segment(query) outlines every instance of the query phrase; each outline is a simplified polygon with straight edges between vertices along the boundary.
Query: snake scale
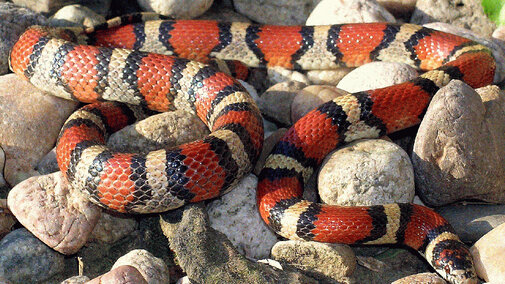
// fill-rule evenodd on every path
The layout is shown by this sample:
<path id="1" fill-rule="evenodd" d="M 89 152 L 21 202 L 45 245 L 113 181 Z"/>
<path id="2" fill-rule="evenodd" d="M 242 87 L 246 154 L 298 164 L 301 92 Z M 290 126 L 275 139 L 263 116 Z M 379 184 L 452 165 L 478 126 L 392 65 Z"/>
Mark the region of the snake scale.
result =
<path id="1" fill-rule="evenodd" d="M 257 199 L 260 215 L 273 231 L 287 238 L 353 244 L 403 244 L 419 251 L 440 275 L 452 283 L 476 283 L 477 279 L 469 251 L 442 217 L 426 207 L 412 204 L 395 204 L 361 207 L 344 207 L 313 203 L 302 199 L 303 186 L 325 156 L 336 147 L 357 139 L 378 137 L 418 124 L 435 92 L 453 79 L 459 79 L 476 88 L 492 83 L 495 70 L 495 60 L 487 48 L 468 39 L 410 24 L 369 23 L 322 26 L 278 26 L 193 20 L 173 20 L 143 21 L 139 15 L 121 17 L 84 34 L 44 27 L 30 27 L 19 39 L 11 51 L 10 60 L 11 69 L 37 87 L 58 96 L 90 103 L 71 115 L 62 128 L 57 145 L 57 158 L 60 169 L 72 185 L 88 193 L 92 201 L 108 209 L 132 213 L 160 212 L 179 207 L 188 202 L 195 202 L 216 197 L 228 191 L 243 176 L 251 171 L 259 156 L 263 142 L 263 128 L 260 112 L 252 98 L 234 78 L 203 63 L 212 58 L 240 61 L 251 67 L 280 66 L 296 70 L 331 69 L 343 66 L 352 67 L 375 61 L 391 61 L 407 63 L 427 72 L 412 80 L 398 85 L 341 96 L 314 109 L 292 126 L 271 152 L 259 177 Z M 112 152 L 104 144 L 107 135 L 133 122 L 146 110 L 167 111 L 179 108 L 195 113 L 211 130 L 210 135 L 200 140 L 169 149 L 161 149 L 144 154 Z"/>

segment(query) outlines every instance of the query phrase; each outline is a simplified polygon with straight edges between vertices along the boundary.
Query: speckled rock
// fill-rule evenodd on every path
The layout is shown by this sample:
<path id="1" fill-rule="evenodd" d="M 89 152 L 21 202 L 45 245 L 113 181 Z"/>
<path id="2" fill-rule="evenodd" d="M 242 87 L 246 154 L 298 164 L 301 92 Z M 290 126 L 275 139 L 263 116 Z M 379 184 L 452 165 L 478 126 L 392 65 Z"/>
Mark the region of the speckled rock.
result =
<path id="1" fill-rule="evenodd" d="M 105 16 L 109 9 L 112 0 L 13 0 L 13 3 L 20 6 L 29 8 L 34 11 L 44 13 L 51 14 L 55 12 L 61 8 L 67 5 L 74 4 L 78 3 L 94 10 L 95 12 Z"/>
<path id="2" fill-rule="evenodd" d="M 301 82 L 305 84 L 310 84 L 310 81 L 305 74 L 302 73 L 294 70 L 290 70 L 282 67 L 276 66 L 274 67 L 268 67 L 267 70 L 267 75 L 269 80 L 271 84 L 276 84 L 287 81 L 296 81 Z"/>
<path id="3" fill-rule="evenodd" d="M 4 91 L 0 95 L 0 121 L 4 124 L 0 128 L 0 143 L 5 151 L 7 159 L 4 174 L 6 181 L 12 186 L 29 177 L 38 174 L 34 169 L 38 161 L 53 148 L 62 125 L 66 119 L 75 108 L 76 103 L 49 95 L 37 89 L 29 83 L 21 79 L 14 74 L 0 76 L 0 89 Z"/>
<path id="4" fill-rule="evenodd" d="M 116 268 L 110 271 L 87 282 L 87 284 L 100 284 L 104 283 L 119 284 L 129 284 L 133 283 L 138 284 L 147 284 L 148 282 L 143 277 L 141 273 L 134 267 L 128 265 L 124 265 Z"/>
<path id="5" fill-rule="evenodd" d="M 7 205 L 7 200 L 5 199 L 0 199 L 0 239 L 11 230 L 12 226 L 16 223 L 16 220 L 10 211 Z"/>
<path id="6" fill-rule="evenodd" d="M 451 224 L 462 241 L 469 243 L 473 243 L 479 239 L 494 228 L 504 223 L 505 223 L 505 205 L 477 204 L 469 204 L 465 205 L 449 205 L 438 208 L 435 210 Z"/>
<path id="7" fill-rule="evenodd" d="M 74 276 L 66 279 L 59 284 L 82 284 L 87 283 L 90 279 L 89 277 L 82 275 L 84 276 Z"/>
<path id="8" fill-rule="evenodd" d="M 138 225 L 136 220 L 131 216 L 125 215 L 127 216 L 119 215 L 117 216 L 109 214 L 106 210 L 101 215 L 101 216 L 90 235 L 88 241 L 93 241 L 112 244 L 128 235 L 134 231 Z"/>
<path id="9" fill-rule="evenodd" d="M 406 64 L 401 63 L 381 62 L 372 62 L 359 67 L 352 71 L 350 73 L 343 77 L 337 85 L 337 87 L 351 93 L 367 90 L 385 87 L 405 82 L 412 79 L 416 78 L 418 75 L 417 71 L 412 67 Z"/>
<path id="10" fill-rule="evenodd" d="M 85 244 L 87 239 L 100 217 L 101 211 L 97 206 L 92 204 L 80 191 L 72 189 L 66 181 L 61 172 L 57 172 L 49 175 L 34 177 L 28 179 L 19 184 L 10 191 L 8 198 L 8 205 L 12 212 L 16 217 L 20 223 L 47 245 L 55 250 L 64 254 L 72 254 L 76 252 Z"/>
<path id="11" fill-rule="evenodd" d="M 233 5 L 238 12 L 257 22 L 265 24 L 292 25 L 302 25 L 305 21 L 315 6 L 320 0 L 266 0 L 258 1 L 238 0 L 234 0 Z"/>
<path id="12" fill-rule="evenodd" d="M 184 1 L 180 0 L 137 0 L 138 3 L 143 10 L 143 11 L 154 12 L 164 15 L 173 17 L 177 19 L 191 19 L 197 17 L 201 15 L 211 7 L 213 0 Z"/>
<path id="13" fill-rule="evenodd" d="M 317 5 L 311 13 L 306 22 L 307 25 L 325 25 L 349 23 L 376 22 L 389 22 L 394 23 L 396 20 L 393 15 L 375 1 L 365 0 L 323 0 Z"/>
<path id="14" fill-rule="evenodd" d="M 484 36 L 489 37 L 497 26 L 484 14 L 480 1 L 470 0 L 452 1 L 454 0 L 417 0 L 416 6 L 410 21 L 411 23 L 420 24 L 424 24 L 432 22 L 444 22 L 472 30 Z"/>
<path id="15" fill-rule="evenodd" d="M 391 283 L 392 284 L 446 284 L 447 282 L 437 274 L 435 273 L 421 273 L 419 274 L 411 275 L 397 280 Z"/>
<path id="16" fill-rule="evenodd" d="M 378 139 L 353 142 L 329 154 L 325 159 L 319 172 L 318 183 L 319 193 L 322 201 L 329 204 L 342 205 L 372 205 L 399 202 L 411 202 L 414 197 L 414 184 L 413 169 L 408 156 L 400 147 L 393 143 Z"/>
<path id="17" fill-rule="evenodd" d="M 241 253 L 250 258 L 259 259 L 268 257 L 272 246 L 277 242 L 277 236 L 268 228 L 259 215 L 255 195 L 256 197 L 257 176 L 250 174 L 241 180 L 230 192 L 215 200 L 209 203 L 207 210 L 211 227 L 225 234 L 237 249 Z"/>
<path id="18" fill-rule="evenodd" d="M 291 125 L 291 105 L 295 96 L 297 95 L 297 91 L 305 87 L 306 84 L 296 81 L 287 81 L 285 82 L 279 83 L 271 87 L 263 93 L 257 103 L 264 117 L 285 125 Z"/>
<path id="19" fill-rule="evenodd" d="M 300 269 L 311 275 L 318 276 L 323 275 L 337 281 L 348 276 L 352 275 L 356 267 L 356 257 L 353 251 L 348 245 L 301 241 L 294 241 L 290 240 L 277 242 L 271 251 L 273 259 L 283 263 L 287 263 Z"/>
<path id="20" fill-rule="evenodd" d="M 470 249 L 470 251 L 474 260 L 477 273 L 478 276 L 486 281 L 494 283 L 502 283 L 503 279 L 505 279 L 505 263 L 502 258 L 505 254 L 505 238 L 503 237 L 505 234 L 505 224 L 502 224 L 485 235 L 474 244 Z"/>
<path id="21" fill-rule="evenodd" d="M 22 228 L 11 232 L 4 237 L 0 242 L 0 277 L 6 278 L 14 283 L 28 283 L 41 282 L 59 273 L 63 272 L 64 268 L 64 256 L 53 250 L 40 241 L 24 228 Z"/>
<path id="22" fill-rule="evenodd" d="M 385 8 L 394 15 L 403 18 L 405 18 L 410 15 L 413 11 L 415 7 L 417 0 L 377 0 L 377 3 L 384 7 Z"/>
<path id="23" fill-rule="evenodd" d="M 310 70 L 306 72 L 306 76 L 310 83 L 310 84 L 321 85 L 337 85 L 343 77 L 349 73 L 349 72 L 354 69 L 345 67 L 341 67 L 335 70 Z"/>
<path id="24" fill-rule="evenodd" d="M 264 142 L 262 150 L 254 169 L 253 173 L 257 175 L 259 175 L 260 171 L 261 171 L 265 163 L 267 156 L 268 156 L 275 145 L 283 136 L 287 131 L 289 129 L 285 128 L 280 128 L 274 132 L 265 139 Z"/>
<path id="25" fill-rule="evenodd" d="M 92 10 L 85 6 L 76 4 L 66 6 L 57 11 L 51 18 L 51 25 L 60 26 L 77 26 L 92 27 L 104 22 L 105 22 L 105 17 L 96 13 Z"/>
<path id="26" fill-rule="evenodd" d="M 453 80 L 445 87 L 439 90 L 433 98 L 420 126 L 416 138 L 412 155 L 412 161 L 415 169 L 416 187 L 419 195 L 428 205 L 437 206 L 455 202 L 464 199 L 475 199 L 498 203 L 505 202 L 505 147 L 505 94 L 495 86 L 490 86 L 478 89 L 481 96 L 470 87 L 461 81 Z"/>
<path id="27" fill-rule="evenodd" d="M 297 95 L 295 96 L 291 105 L 291 121 L 294 123 L 310 111 L 322 104 L 335 98 L 348 93 L 344 91 L 339 89 L 333 86 L 321 85 L 310 85 L 297 92 Z"/>
<path id="28" fill-rule="evenodd" d="M 28 9 L 19 7 L 8 2 L 0 3 L 0 75 L 7 73 L 9 71 L 8 60 L 10 50 L 21 34 L 27 27 L 38 24 L 43 26 L 48 20 L 43 16 Z"/>
<path id="29" fill-rule="evenodd" d="M 112 269 L 119 268 L 117 267 L 128 265 L 136 268 L 147 282 L 150 284 L 162 284 L 170 282 L 169 270 L 165 263 L 161 259 L 154 256 L 149 252 L 145 250 L 141 249 L 137 249 L 131 251 L 127 254 L 119 258 L 113 266 Z"/>
<path id="30" fill-rule="evenodd" d="M 116 150 L 123 151 L 150 151 L 158 149 L 162 147 L 171 147 L 196 140 L 203 137 L 209 133 L 209 131 L 205 124 L 196 116 L 182 110 L 175 110 L 177 111 L 165 112 L 151 116 L 134 124 L 130 125 L 111 135 L 107 143 Z"/>

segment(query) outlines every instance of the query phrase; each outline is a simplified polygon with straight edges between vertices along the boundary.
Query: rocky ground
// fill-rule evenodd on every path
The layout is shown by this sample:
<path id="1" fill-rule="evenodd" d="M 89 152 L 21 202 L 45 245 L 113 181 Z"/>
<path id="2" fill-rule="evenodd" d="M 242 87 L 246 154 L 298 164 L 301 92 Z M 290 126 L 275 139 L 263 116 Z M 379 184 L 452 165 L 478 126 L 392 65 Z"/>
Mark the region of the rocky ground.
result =
<path id="1" fill-rule="evenodd" d="M 216 200 L 191 205 L 163 214 L 128 216 L 104 211 L 69 187 L 57 167 L 53 148 L 62 124 L 79 104 L 48 95 L 9 72 L 8 53 L 22 31 L 33 24 L 59 26 L 92 26 L 118 15 L 142 11 L 152 11 L 177 18 L 256 22 L 267 24 L 310 25 L 381 21 L 418 24 L 468 37 L 487 46 L 492 50 L 498 65 L 495 84 L 475 90 L 460 81 L 453 81 L 436 94 L 420 126 L 378 139 L 357 141 L 335 150 L 327 157 L 318 173 L 313 176 L 304 194 L 307 199 L 341 205 L 369 205 L 396 202 L 412 202 L 432 207 L 451 223 L 462 240 L 470 245 L 479 277 L 485 282 L 498 283 L 505 281 L 505 204 L 505 94 L 502 89 L 504 80 L 505 27 L 499 28 L 485 16 L 479 0 L 337 0 L 254 1 L 246 0 L 200 0 L 196 1 L 168 0 L 95 0 L 73 1 L 51 0 L 0 0 L 0 161 L 0 283 L 112 283 L 445 283 L 417 252 L 398 246 L 353 246 L 282 240 L 266 227 L 257 212 L 255 194 L 258 174 L 266 155 L 290 125 L 319 104 L 342 94 L 397 84 L 416 77 L 419 71 L 400 63 L 371 63 L 353 70 L 347 69 L 300 72 L 276 68 L 255 71 L 248 81 L 243 83 L 255 98 L 265 118 L 265 146 L 255 171 L 246 177 L 229 193 Z M 153 116 L 111 136 L 109 144 L 122 149 L 147 149 L 184 143 L 204 136 L 209 132 L 198 119 L 182 111 Z"/>

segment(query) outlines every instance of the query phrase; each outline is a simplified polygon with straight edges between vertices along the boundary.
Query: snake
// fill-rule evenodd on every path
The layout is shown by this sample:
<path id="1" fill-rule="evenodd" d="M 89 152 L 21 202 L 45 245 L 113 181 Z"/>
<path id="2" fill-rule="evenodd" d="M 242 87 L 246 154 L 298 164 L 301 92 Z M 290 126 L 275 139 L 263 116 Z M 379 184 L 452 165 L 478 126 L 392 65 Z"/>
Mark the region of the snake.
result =
<path id="1" fill-rule="evenodd" d="M 488 47 L 462 37 L 411 24 L 367 23 L 314 26 L 281 26 L 205 20 L 161 20 L 145 21 L 140 15 L 117 18 L 85 32 L 36 26 L 27 29 L 11 49 L 10 69 L 37 87 L 57 96 L 89 103 L 72 114 L 63 125 L 57 141 L 57 159 L 60 170 L 72 186 L 88 194 L 91 201 L 107 209 L 125 213 L 146 213 L 161 212 L 180 207 L 187 203 L 211 199 L 228 192 L 242 177 L 250 172 L 257 161 L 263 145 L 263 124 L 260 110 L 240 82 L 225 72 L 208 65 L 209 58 L 241 62 L 250 67 L 282 67 L 297 70 L 322 70 L 357 66 L 374 61 L 391 61 L 407 63 L 426 72 L 412 80 L 388 87 L 343 95 L 321 105 L 296 122 L 272 149 L 258 178 L 257 203 L 260 216 L 273 231 L 288 239 L 350 244 L 401 244 L 417 250 L 439 274 L 451 283 L 476 283 L 477 277 L 469 250 L 460 240 L 449 223 L 431 209 L 420 205 L 405 203 L 368 206 L 339 206 L 310 202 L 302 198 L 304 184 L 330 151 L 354 140 L 378 137 L 419 124 L 434 93 L 454 79 L 462 80 L 474 88 L 492 84 L 495 71 L 495 61 Z M 204 138 L 175 147 L 143 153 L 118 153 L 104 145 L 108 135 L 153 112 L 169 111 L 177 108 L 196 114 L 210 129 L 210 134 Z"/>

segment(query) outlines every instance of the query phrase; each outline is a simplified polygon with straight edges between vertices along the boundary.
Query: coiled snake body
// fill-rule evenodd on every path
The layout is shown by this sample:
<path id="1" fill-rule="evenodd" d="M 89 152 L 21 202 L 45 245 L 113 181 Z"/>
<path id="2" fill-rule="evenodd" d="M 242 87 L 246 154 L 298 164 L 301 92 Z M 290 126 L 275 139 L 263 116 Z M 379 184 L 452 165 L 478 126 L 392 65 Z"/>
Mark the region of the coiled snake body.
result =
<path id="1" fill-rule="evenodd" d="M 441 275 L 452 283 L 475 283 L 476 277 L 469 251 L 442 217 L 425 207 L 411 204 L 394 204 L 364 207 L 343 207 L 312 203 L 302 199 L 303 185 L 326 155 L 337 146 L 356 139 L 378 137 L 419 123 L 432 96 L 452 79 L 462 79 L 474 88 L 492 83 L 495 67 L 494 59 L 487 48 L 467 39 L 414 25 L 397 25 L 381 23 L 322 26 L 271 26 L 242 23 L 219 23 L 211 21 L 155 21 L 127 24 L 136 21 L 137 17 L 123 17 L 93 31 L 86 40 L 94 45 L 79 45 L 82 36 L 68 31 L 37 27 L 29 28 L 13 47 L 10 59 L 11 69 L 40 88 L 59 96 L 90 103 L 71 115 L 61 130 L 57 146 L 57 158 L 61 170 L 73 186 L 87 191 L 93 201 L 107 208 L 121 212 L 159 212 L 179 207 L 186 203 L 213 198 L 227 191 L 242 177 L 251 170 L 259 155 L 263 141 L 262 119 L 256 104 L 235 79 L 204 64 L 192 60 L 206 61 L 210 57 L 240 61 L 252 67 L 279 66 L 295 69 L 328 69 L 344 66 L 352 67 L 376 60 L 404 62 L 428 71 L 412 81 L 389 87 L 341 96 L 320 106 L 298 121 L 274 147 L 259 177 L 257 200 L 261 217 L 277 233 L 287 238 L 353 244 L 377 244 L 400 243 L 418 250 Z M 207 138 L 170 149 L 162 149 L 145 154 L 113 152 L 103 145 L 107 134 L 130 124 L 141 111 L 121 103 L 102 103 L 103 99 L 117 101 L 160 111 L 182 108 L 197 114 L 210 127 L 211 133 Z M 153 50 L 178 57 L 149 53 L 142 50 Z"/>

